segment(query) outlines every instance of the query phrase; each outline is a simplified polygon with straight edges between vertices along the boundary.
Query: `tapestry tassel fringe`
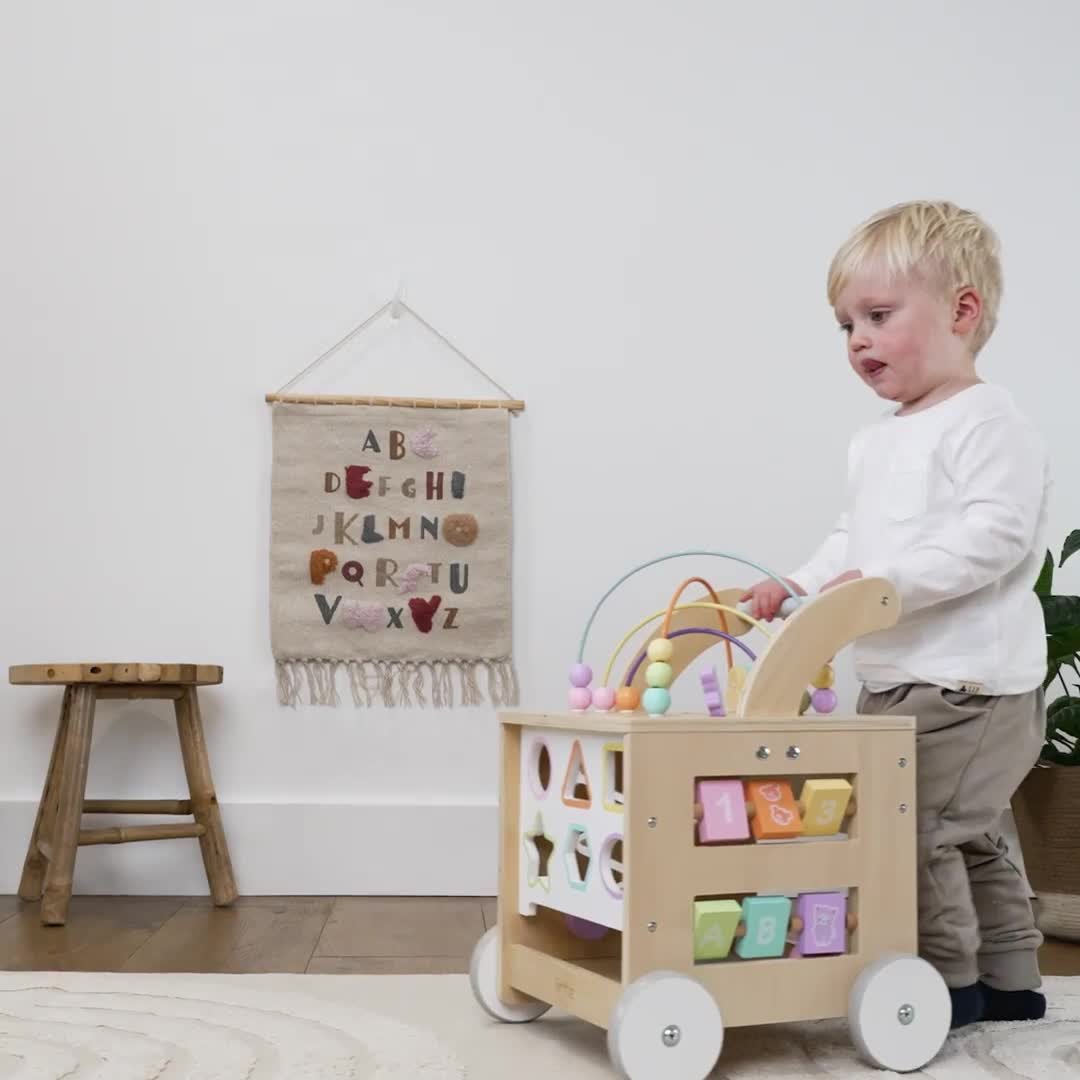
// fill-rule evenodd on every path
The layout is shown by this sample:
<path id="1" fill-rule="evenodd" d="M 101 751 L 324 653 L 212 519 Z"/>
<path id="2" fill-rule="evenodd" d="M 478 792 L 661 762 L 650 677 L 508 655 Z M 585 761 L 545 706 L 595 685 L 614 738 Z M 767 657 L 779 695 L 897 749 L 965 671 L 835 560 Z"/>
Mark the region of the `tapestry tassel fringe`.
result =
<path id="1" fill-rule="evenodd" d="M 296 706 L 304 703 L 336 707 L 342 703 L 338 688 L 339 676 L 344 675 L 356 707 L 422 707 L 449 708 L 455 705 L 476 706 L 487 702 L 496 707 L 512 707 L 520 704 L 519 685 L 513 661 L 508 657 L 490 660 L 399 661 L 277 660 L 278 701 L 283 705 Z"/>

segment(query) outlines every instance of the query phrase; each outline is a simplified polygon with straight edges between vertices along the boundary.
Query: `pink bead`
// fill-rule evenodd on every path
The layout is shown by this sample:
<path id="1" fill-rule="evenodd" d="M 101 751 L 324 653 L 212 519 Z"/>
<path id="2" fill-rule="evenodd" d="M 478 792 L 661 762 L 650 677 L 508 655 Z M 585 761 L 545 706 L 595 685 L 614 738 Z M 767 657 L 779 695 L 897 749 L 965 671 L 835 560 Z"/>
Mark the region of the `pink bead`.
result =
<path id="1" fill-rule="evenodd" d="M 591 669 L 588 665 L 579 663 L 574 665 L 571 669 L 569 678 L 572 686 L 579 688 L 588 687 L 593 677 L 593 673 Z"/>
<path id="2" fill-rule="evenodd" d="M 817 713 L 822 714 L 827 714 L 832 712 L 836 708 L 838 701 L 836 693 L 832 689 L 824 688 L 814 690 L 811 699 L 812 706 Z"/>
<path id="3" fill-rule="evenodd" d="M 586 687 L 573 687 L 569 692 L 569 702 L 571 709 L 578 711 L 586 710 L 589 706 L 592 700 L 592 692 Z"/>
<path id="4" fill-rule="evenodd" d="M 615 691 L 607 687 L 599 687 L 593 691 L 592 699 L 592 703 L 595 708 L 600 711 L 608 711 L 615 705 Z"/>

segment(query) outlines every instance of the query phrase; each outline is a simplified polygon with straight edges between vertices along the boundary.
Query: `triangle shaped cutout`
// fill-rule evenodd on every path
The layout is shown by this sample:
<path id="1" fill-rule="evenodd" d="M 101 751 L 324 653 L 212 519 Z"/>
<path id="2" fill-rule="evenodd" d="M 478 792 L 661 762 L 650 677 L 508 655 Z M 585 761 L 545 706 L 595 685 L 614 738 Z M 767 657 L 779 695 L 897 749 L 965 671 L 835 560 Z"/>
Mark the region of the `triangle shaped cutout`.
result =
<path id="1" fill-rule="evenodd" d="M 590 808 L 592 803 L 591 789 L 580 740 L 575 740 L 564 780 L 562 796 L 563 802 L 568 806 L 579 808 Z"/>

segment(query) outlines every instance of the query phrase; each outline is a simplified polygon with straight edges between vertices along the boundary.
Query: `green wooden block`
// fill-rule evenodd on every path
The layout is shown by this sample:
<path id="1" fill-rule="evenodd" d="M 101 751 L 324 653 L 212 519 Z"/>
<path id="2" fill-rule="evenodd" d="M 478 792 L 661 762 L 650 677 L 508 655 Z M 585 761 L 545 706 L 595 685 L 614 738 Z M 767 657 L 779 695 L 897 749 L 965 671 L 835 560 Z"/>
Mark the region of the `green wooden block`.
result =
<path id="1" fill-rule="evenodd" d="M 695 901 L 694 922 L 694 961 L 720 960 L 728 956 L 742 913 L 739 903 L 733 900 L 705 900 Z"/>
<path id="2" fill-rule="evenodd" d="M 790 898 L 781 896 L 749 897 L 743 900 L 742 915 L 747 932 L 736 943 L 736 953 L 743 958 L 750 959 L 782 956 L 785 950 L 787 931 L 790 919 L 792 903 Z"/>

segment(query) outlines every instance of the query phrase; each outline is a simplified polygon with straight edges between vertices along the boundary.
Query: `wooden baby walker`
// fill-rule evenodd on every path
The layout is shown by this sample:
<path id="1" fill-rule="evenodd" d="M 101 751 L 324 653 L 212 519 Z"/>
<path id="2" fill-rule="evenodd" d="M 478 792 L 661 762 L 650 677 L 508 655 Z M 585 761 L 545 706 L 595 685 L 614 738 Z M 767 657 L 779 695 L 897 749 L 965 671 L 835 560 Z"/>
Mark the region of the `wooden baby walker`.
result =
<path id="1" fill-rule="evenodd" d="M 708 1075 L 720 1056 L 725 1028 L 847 1016 L 853 1043 L 872 1065 L 901 1072 L 920 1068 L 936 1057 L 948 1034 L 952 1009 L 944 980 L 917 952 L 915 719 L 837 716 L 831 659 L 855 638 L 892 627 L 899 617 L 899 600 L 889 581 L 858 579 L 805 599 L 761 566 L 788 591 L 780 624 L 762 625 L 737 604 L 743 589 L 716 590 L 702 577 L 682 582 L 666 607 L 635 626 L 617 647 L 597 688 L 585 659 L 587 637 L 601 605 L 626 580 L 647 566 L 684 556 L 716 556 L 756 564 L 724 553 L 695 551 L 663 556 L 626 573 L 601 599 L 583 632 L 565 713 L 501 713 L 501 835 L 498 922 L 478 943 L 471 961 L 471 986 L 482 1008 L 501 1022 L 533 1021 L 554 1005 L 606 1030 L 609 1055 L 622 1076 L 698 1080 Z M 699 672 L 704 711 L 669 715 L 672 682 L 718 641 L 727 651 L 726 679 L 709 666 Z M 623 648 L 642 630 L 646 634 L 615 688 L 610 675 Z M 679 603 L 684 590 L 697 583 L 706 589 L 697 600 Z M 757 654 L 742 640 L 753 630 L 765 639 Z"/>

